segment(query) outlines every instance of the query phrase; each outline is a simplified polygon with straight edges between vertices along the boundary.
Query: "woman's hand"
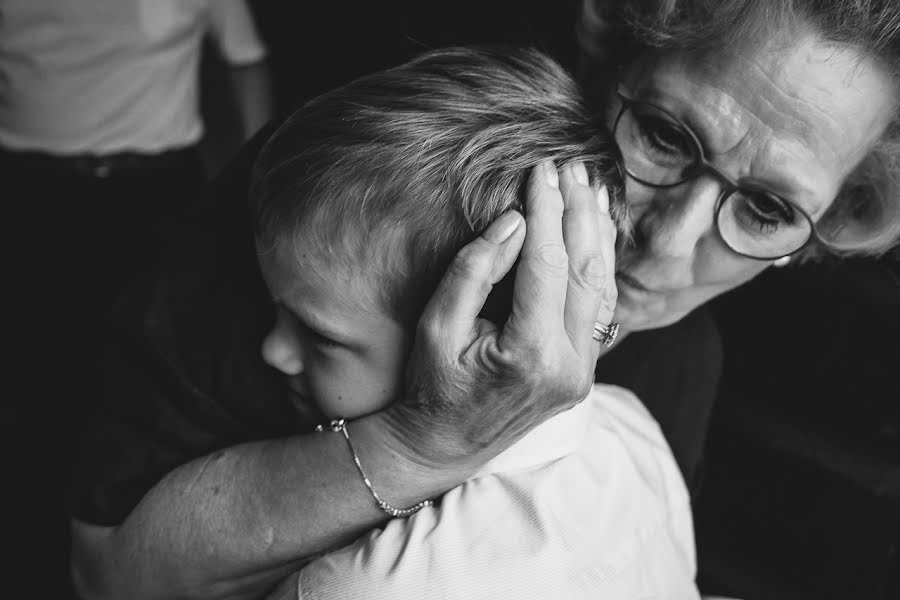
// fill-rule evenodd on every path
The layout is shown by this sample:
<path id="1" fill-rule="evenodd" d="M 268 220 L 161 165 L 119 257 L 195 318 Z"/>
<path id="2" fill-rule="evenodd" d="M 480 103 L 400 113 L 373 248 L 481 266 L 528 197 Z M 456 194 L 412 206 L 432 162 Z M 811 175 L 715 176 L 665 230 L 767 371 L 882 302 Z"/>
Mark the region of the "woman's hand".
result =
<path id="1" fill-rule="evenodd" d="M 539 423 L 583 399 L 589 389 L 600 344 L 591 339 L 593 321 L 608 322 L 614 307 L 613 246 L 615 233 L 606 210 L 606 196 L 577 181 L 578 169 L 562 169 L 557 185 L 553 165 L 536 169 L 529 184 L 526 219 L 515 212 L 502 216 L 480 237 L 461 251 L 423 315 L 410 367 L 407 395 L 388 409 L 353 421 L 351 436 L 368 475 L 384 497 L 396 506 L 410 506 L 464 481 L 472 472 Z M 239 445 L 194 460 L 173 470 L 150 490 L 123 523 L 109 528 L 73 521 L 73 570 L 85 598 L 259 597 L 312 556 L 351 541 L 386 519 L 359 477 L 345 441 L 338 435 L 312 433 Z M 512 313 L 501 329 L 477 317 L 491 287 L 510 269 L 521 249 Z"/>
<path id="2" fill-rule="evenodd" d="M 396 434 L 397 448 L 406 458 L 426 468 L 476 469 L 546 419 L 575 405 L 589 393 L 601 344 L 592 339 L 593 322 L 610 323 L 615 306 L 614 250 L 616 231 L 610 218 L 607 192 L 589 184 L 586 171 L 580 163 L 558 170 L 549 162 L 533 169 L 528 186 L 525 218 L 513 211 L 500 217 L 484 234 L 460 251 L 421 317 L 410 363 L 406 396 L 385 411 Z M 477 317 L 491 289 L 510 269 L 522 250 L 514 286 L 512 314 L 501 328 Z"/>

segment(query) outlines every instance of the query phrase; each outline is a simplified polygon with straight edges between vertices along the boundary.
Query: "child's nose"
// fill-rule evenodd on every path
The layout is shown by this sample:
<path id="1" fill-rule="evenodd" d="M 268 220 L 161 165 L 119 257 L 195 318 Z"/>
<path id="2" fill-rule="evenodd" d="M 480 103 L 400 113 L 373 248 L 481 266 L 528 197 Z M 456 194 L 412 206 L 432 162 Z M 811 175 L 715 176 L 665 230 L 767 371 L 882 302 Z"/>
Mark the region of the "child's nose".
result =
<path id="1" fill-rule="evenodd" d="M 283 373 L 292 376 L 300 374 L 303 370 L 303 363 L 299 345 L 295 337 L 276 325 L 264 339 L 261 348 L 262 355 L 265 362 Z"/>

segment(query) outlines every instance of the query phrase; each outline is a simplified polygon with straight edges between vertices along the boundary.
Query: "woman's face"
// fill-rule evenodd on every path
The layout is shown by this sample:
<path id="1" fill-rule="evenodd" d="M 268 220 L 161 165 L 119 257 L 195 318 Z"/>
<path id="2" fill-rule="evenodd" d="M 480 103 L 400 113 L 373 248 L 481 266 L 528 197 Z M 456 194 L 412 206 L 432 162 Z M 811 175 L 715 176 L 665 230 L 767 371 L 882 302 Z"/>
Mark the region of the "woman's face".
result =
<path id="1" fill-rule="evenodd" d="M 846 177 L 873 146 L 888 122 L 896 94 L 889 77 L 855 50 L 808 36 L 789 46 L 762 48 L 736 55 L 727 51 L 701 56 L 670 52 L 647 55 L 627 69 L 618 89 L 632 99 L 656 104 L 693 130 L 709 162 L 737 183 L 776 194 L 805 210 L 815 223 L 830 205 Z M 773 263 L 736 255 L 718 236 L 714 222 L 715 207 L 723 188 L 720 180 L 705 174 L 670 188 L 652 188 L 627 178 L 626 196 L 635 232 L 633 245 L 623 245 L 618 253 L 617 280 L 619 296 L 615 319 L 632 331 L 669 325 L 713 297 L 744 283 Z M 610 126 L 621 105 L 616 96 L 610 104 Z"/>

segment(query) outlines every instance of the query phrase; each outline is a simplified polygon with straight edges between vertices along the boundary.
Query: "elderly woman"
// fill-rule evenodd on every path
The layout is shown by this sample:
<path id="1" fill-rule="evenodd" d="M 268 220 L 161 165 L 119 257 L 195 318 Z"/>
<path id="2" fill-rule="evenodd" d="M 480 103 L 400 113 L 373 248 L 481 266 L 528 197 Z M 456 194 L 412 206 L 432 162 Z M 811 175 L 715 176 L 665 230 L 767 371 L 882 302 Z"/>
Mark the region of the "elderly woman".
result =
<path id="1" fill-rule="evenodd" d="M 710 299 L 753 278 L 767 268 L 817 253 L 880 253 L 897 243 L 900 225 L 896 159 L 900 7 L 889 2 L 841 1 L 776 2 L 680 0 L 586 2 L 578 31 L 584 54 L 582 77 L 602 109 L 620 149 L 632 229 L 618 248 L 616 322 L 632 335 L 600 362 L 610 380 L 640 382 L 659 377 L 633 345 L 671 331 L 687 343 L 705 328 L 684 317 Z M 311 556 L 355 536 L 386 519 L 360 490 L 314 476 L 324 463 L 339 474 L 351 470 L 343 449 L 308 434 L 245 444 L 183 464 L 102 519 L 76 519 L 73 526 L 75 571 L 89 597 L 169 597 L 187 593 L 197 597 L 254 597 Z M 426 315 L 411 369 L 412 385 L 401 408 L 370 419 L 360 435 L 389 442 L 369 445 L 370 477 L 393 494 L 394 504 L 413 505 L 458 483 L 526 431 L 582 396 L 591 361 L 562 335 L 541 338 L 527 332 L 566 329 L 602 304 L 600 287 L 580 277 L 562 281 L 528 258 L 543 292 L 561 289 L 577 300 L 565 320 L 548 324 L 537 306 L 516 327 L 486 334 L 472 323 L 469 307 L 492 277 L 485 265 L 498 253 L 490 233 L 461 254 L 435 301 L 444 310 Z M 460 351 L 476 331 L 494 338 L 486 347 L 507 349 L 492 366 Z M 482 408 L 501 406 L 519 426 L 513 434 L 491 427 Z M 153 391 L 159 395 L 194 382 L 178 378 L 206 367 L 192 363 Z M 251 396 L 246 381 L 219 367 L 220 392 L 230 386 Z M 590 260 L 591 248 L 568 246 L 572 274 Z M 698 357 L 666 342 L 672 365 L 691 365 Z M 154 375 L 185 358 L 173 352 L 152 365 Z M 690 414 L 694 394 L 682 393 L 671 400 Z M 120 362 L 136 351 L 135 331 L 130 331 Z M 631 371 L 606 367 L 620 355 Z M 549 194 L 547 188 L 533 187 L 531 195 Z M 187 322 L 204 313 L 184 311 Z M 682 418 L 680 439 L 689 437 Z M 166 329 L 160 339 L 168 342 L 173 332 Z M 683 469 L 696 460 L 680 458 Z"/>
<path id="2" fill-rule="evenodd" d="M 751 279 L 766 268 L 817 255 L 879 255 L 894 246 L 900 236 L 896 112 L 900 9 L 890 2 L 705 2 L 698 0 L 646 2 L 584 0 L 577 32 L 581 53 L 580 75 L 602 109 L 620 147 L 634 232 L 617 254 L 618 318 L 624 329 L 638 331 L 663 327 L 680 319 L 710 299 Z M 713 394 L 708 382 L 716 382 L 714 359 L 687 365 L 690 374 L 661 394 L 643 366 L 632 364 L 635 353 L 615 352 L 599 364 L 598 376 L 635 389 L 661 422 L 689 483 L 694 477 L 704 434 L 697 422 L 707 418 Z M 681 343 L 703 348 L 697 337 L 713 338 L 714 330 L 697 311 L 678 325 L 624 344 L 651 346 L 665 336 L 661 351 L 650 358 L 663 359 Z M 671 400 L 680 389 L 688 391 L 679 403 Z M 679 370 L 686 366 L 670 358 Z"/>

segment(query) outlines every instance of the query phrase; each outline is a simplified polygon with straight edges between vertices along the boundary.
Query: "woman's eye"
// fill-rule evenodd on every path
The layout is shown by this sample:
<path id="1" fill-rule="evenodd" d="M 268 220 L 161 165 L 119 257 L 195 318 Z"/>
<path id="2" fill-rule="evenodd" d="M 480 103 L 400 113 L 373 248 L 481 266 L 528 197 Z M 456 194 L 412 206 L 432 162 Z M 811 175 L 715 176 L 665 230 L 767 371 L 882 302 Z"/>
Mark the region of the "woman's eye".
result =
<path id="1" fill-rule="evenodd" d="M 637 120 L 641 134 L 650 146 L 656 151 L 668 154 L 689 157 L 693 156 L 693 145 L 690 139 L 678 126 L 664 118 L 652 115 L 638 115 Z"/>
<path id="2" fill-rule="evenodd" d="M 751 220 L 753 225 L 762 233 L 772 233 L 776 231 L 782 226 L 789 226 L 794 223 L 796 215 L 790 205 L 766 194 L 754 194 L 752 195 L 745 195 L 743 204 L 746 215 Z"/>
<path id="3" fill-rule="evenodd" d="M 755 194 L 749 198 L 748 203 L 753 211 L 760 217 L 786 224 L 791 224 L 794 220 L 794 212 L 791 207 L 787 204 L 770 196 L 763 194 Z"/>

